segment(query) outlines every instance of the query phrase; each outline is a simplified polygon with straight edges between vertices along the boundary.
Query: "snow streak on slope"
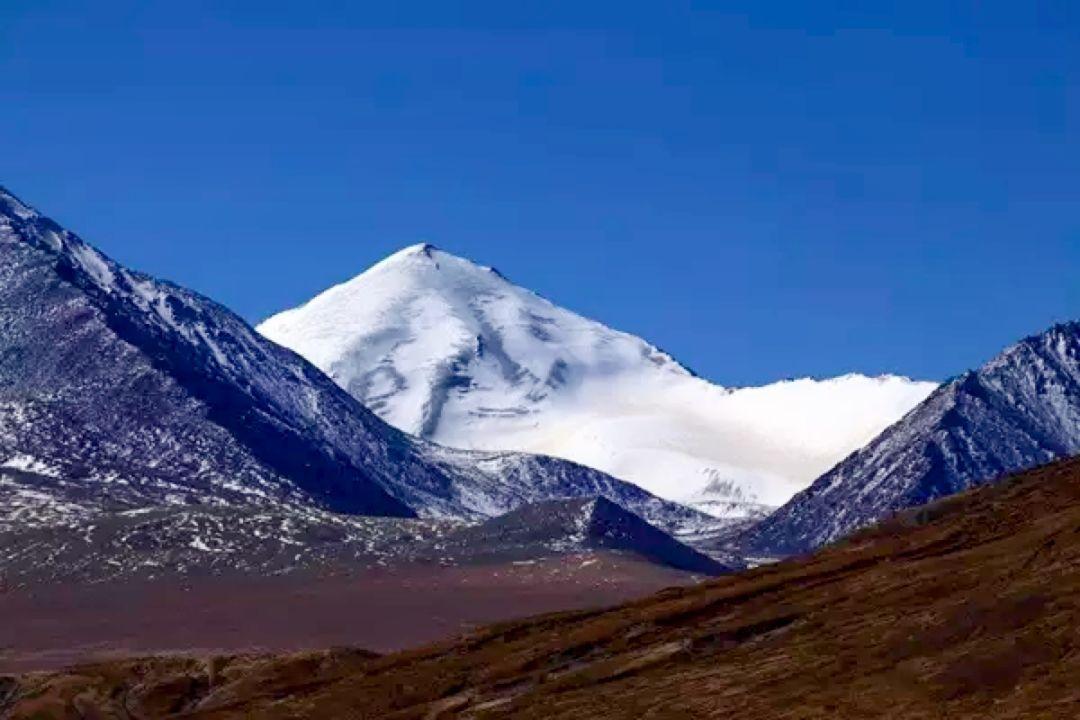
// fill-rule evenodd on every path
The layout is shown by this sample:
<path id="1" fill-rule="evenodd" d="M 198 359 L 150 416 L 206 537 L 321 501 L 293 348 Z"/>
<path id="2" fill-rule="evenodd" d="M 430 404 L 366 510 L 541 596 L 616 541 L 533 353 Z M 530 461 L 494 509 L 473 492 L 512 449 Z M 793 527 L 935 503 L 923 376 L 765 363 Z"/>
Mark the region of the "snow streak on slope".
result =
<path id="1" fill-rule="evenodd" d="M 259 325 L 259 332 L 310 359 L 350 393 L 396 427 L 454 447 L 535 452 L 571 459 L 630 481 L 666 498 L 694 501 L 713 514 L 731 517 L 754 515 L 782 503 L 843 456 L 858 448 L 924 398 L 935 386 L 892 376 L 871 378 L 854 374 L 823 381 L 804 379 L 755 388 L 726 389 L 696 377 L 668 355 L 640 339 L 579 316 L 507 281 L 498 273 L 424 244 L 402 250 L 359 276 Z"/>
<path id="2" fill-rule="evenodd" d="M 760 553 L 787 554 L 813 549 L 905 507 L 915 506 L 1012 472 L 1080 452 L 1080 322 L 1062 324 L 1011 346 L 977 371 L 968 372 L 943 386 L 907 416 L 817 480 L 813 485 L 748 533 L 743 542 L 750 549 Z"/>

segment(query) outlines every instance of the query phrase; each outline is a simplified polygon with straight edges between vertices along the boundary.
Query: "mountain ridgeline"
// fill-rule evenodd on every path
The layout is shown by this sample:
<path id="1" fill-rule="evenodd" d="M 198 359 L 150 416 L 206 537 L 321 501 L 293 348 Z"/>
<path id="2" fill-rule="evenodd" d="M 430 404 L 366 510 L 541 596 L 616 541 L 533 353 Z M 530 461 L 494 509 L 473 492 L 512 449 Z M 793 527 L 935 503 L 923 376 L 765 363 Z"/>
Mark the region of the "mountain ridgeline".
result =
<path id="1" fill-rule="evenodd" d="M 873 378 L 854 374 L 824 380 L 802 379 L 749 388 L 727 389 L 697 377 L 656 346 L 558 306 L 490 269 L 426 244 L 403 249 L 350 280 L 327 290 L 301 306 L 278 314 L 258 326 L 261 333 L 307 358 L 383 419 L 402 430 L 450 446 L 476 450 L 533 452 L 570 459 L 632 482 L 656 494 L 726 518 L 756 518 L 790 498 L 813 479 L 903 415 L 931 392 L 935 385 L 893 376 Z"/>
<path id="2" fill-rule="evenodd" d="M 1057 324 L 1044 332 L 1021 340 L 975 371 L 969 371 L 939 388 L 923 403 L 860 450 L 854 453 L 749 532 L 743 543 L 753 552 L 782 555 L 803 552 L 833 541 L 904 508 L 919 505 L 1021 469 L 1080 453 L 1080 322 Z"/>
<path id="3" fill-rule="evenodd" d="M 561 460 L 513 453 L 473 453 L 445 448 L 409 436 L 388 425 L 298 355 L 267 340 L 231 311 L 190 290 L 125 269 L 7 192 L 0 191 L 0 470 L 10 477 L 3 485 L 9 515 L 34 511 L 33 504 L 51 503 L 51 516 L 180 504 L 279 505 L 352 514 L 483 519 L 541 499 L 604 496 L 668 530 L 700 527 L 709 518 L 592 469 Z"/>
<path id="4" fill-rule="evenodd" d="M 346 512 L 409 516 L 414 512 L 384 489 L 391 469 L 432 476 L 433 472 L 414 460 L 409 445 L 334 392 L 335 388 L 299 358 L 258 338 L 236 315 L 194 293 L 123 269 L 74 236 L 5 193 L 0 193 L 0 322 L 4 328 L 0 367 L 0 447 L 6 456 L 69 479 L 81 479 L 108 504 L 126 508 L 156 502 L 246 501 L 259 498 L 311 503 Z M 330 399 L 313 413 L 308 393 Z"/>
<path id="5" fill-rule="evenodd" d="M 611 504 L 737 565 L 735 551 L 757 556 L 806 552 L 891 514 L 1020 469 L 1080 452 L 1080 323 L 1064 323 L 1017 343 L 982 367 L 938 387 L 901 378 L 851 375 L 824 381 L 802 380 L 734 390 L 706 383 L 647 342 L 576 315 L 508 282 L 501 274 L 426 245 L 407 248 L 344 284 L 254 329 L 226 308 L 190 290 L 126 269 L 0 188 L 0 533 L 60 524 L 88 526 L 104 514 L 190 506 L 274 509 L 272 520 L 233 512 L 248 524 L 309 527 L 362 544 L 367 532 L 390 538 L 393 532 L 347 523 L 319 513 L 478 522 L 546 501 L 582 500 L 594 517 L 616 517 Z M 805 483 L 808 467 L 825 473 L 777 511 L 743 531 Z M 547 506 L 516 516 L 551 523 L 569 510 Z M 193 515 L 164 512 L 172 536 L 183 537 Z M 230 546 L 241 547 L 213 516 L 198 519 Z M 606 473 L 607 469 L 664 495 L 695 502 L 712 516 Z M 642 528 L 630 534 L 640 547 L 664 545 Z M 321 556 L 352 557 L 357 550 L 330 544 Z M 122 517 L 109 527 L 126 528 L 138 522 Z M 189 539 L 198 550 L 209 538 Z"/>

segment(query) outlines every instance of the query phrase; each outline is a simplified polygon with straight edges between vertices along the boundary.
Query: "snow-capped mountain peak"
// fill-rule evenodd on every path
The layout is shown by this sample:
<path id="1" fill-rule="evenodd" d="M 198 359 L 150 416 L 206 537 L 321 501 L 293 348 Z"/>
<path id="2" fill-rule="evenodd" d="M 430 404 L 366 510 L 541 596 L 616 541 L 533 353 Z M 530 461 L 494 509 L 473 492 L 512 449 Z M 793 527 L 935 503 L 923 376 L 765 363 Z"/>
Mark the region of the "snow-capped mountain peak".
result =
<path id="1" fill-rule="evenodd" d="M 536 452 L 571 459 L 631 481 L 664 497 L 699 501 L 718 515 L 747 515 L 781 503 L 841 457 L 867 441 L 925 397 L 934 386 L 893 376 L 875 378 L 853 375 L 825 380 L 800 379 L 757 388 L 729 389 L 698 378 L 663 351 L 641 339 L 586 318 L 512 283 L 496 271 L 424 243 L 400 250 L 354 278 L 329 289 L 303 305 L 270 318 L 257 328 L 267 337 L 300 353 L 388 422 L 404 430 L 453 447 Z M 726 489 L 717 497 L 708 488 Z"/>
<path id="2" fill-rule="evenodd" d="M 475 434 L 488 418 L 530 418 L 569 388 L 579 387 L 596 378 L 618 376 L 647 363 L 682 376 L 688 373 L 665 354 L 637 338 L 610 329 L 556 306 L 534 293 L 514 285 L 497 272 L 423 243 L 402 249 L 351 280 L 327 290 L 303 306 L 271 318 L 258 328 L 267 336 L 301 352 L 364 403 L 398 427 L 454 445 L 472 446 L 465 436 Z"/>

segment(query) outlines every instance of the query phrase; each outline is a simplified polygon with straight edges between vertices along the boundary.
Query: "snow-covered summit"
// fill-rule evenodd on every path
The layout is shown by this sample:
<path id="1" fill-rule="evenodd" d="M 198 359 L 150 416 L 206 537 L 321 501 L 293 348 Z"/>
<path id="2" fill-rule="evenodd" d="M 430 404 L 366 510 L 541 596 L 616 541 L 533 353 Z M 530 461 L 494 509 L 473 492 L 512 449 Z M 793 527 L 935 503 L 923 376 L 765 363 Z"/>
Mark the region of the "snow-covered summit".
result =
<path id="1" fill-rule="evenodd" d="M 558 307 L 531 292 L 507 282 L 500 274 L 422 243 L 397 252 L 354 279 L 330 289 L 299 308 L 279 314 L 258 327 L 263 334 L 302 353 L 358 398 L 397 427 L 463 447 L 485 419 L 529 416 L 540 404 L 598 378 L 618 376 L 645 363 L 680 376 L 689 374 L 666 355 L 636 337 L 613 330 Z"/>
<path id="2" fill-rule="evenodd" d="M 854 374 L 826 380 L 798 379 L 755 388 L 728 389 L 701 379 L 653 345 L 557 306 L 537 294 L 513 284 L 496 271 L 422 243 L 400 250 L 351 280 L 331 288 L 303 305 L 270 318 L 257 328 L 269 338 L 300 353 L 384 419 L 399 428 L 457 448 L 537 452 L 570 459 L 626 479 L 666 498 L 695 500 L 715 514 L 738 517 L 780 504 L 843 456 L 856 449 L 923 399 L 935 385 L 893 376 L 872 378 Z"/>

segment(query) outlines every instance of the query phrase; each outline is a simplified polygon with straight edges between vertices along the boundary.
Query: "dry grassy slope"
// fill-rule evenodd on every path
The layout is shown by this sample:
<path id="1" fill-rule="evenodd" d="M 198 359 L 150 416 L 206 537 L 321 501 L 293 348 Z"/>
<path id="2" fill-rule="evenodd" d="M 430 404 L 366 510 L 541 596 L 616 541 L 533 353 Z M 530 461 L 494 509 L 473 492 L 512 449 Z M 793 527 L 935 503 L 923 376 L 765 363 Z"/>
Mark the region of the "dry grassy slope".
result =
<path id="1" fill-rule="evenodd" d="M 998 484 L 918 509 L 815 555 L 685 589 L 672 590 L 609 610 L 550 615 L 495 626 L 442 644 L 378 658 L 347 650 L 273 658 L 236 658 L 207 661 L 160 659 L 83 667 L 61 674 L 27 677 L 7 682 L 9 717 L 163 717 L 176 712 L 199 718 L 425 718 L 448 717 L 579 718 L 612 717 L 659 718 L 739 717 L 804 718 L 1078 717 L 1080 702 L 1080 458 L 1021 474 Z"/>

